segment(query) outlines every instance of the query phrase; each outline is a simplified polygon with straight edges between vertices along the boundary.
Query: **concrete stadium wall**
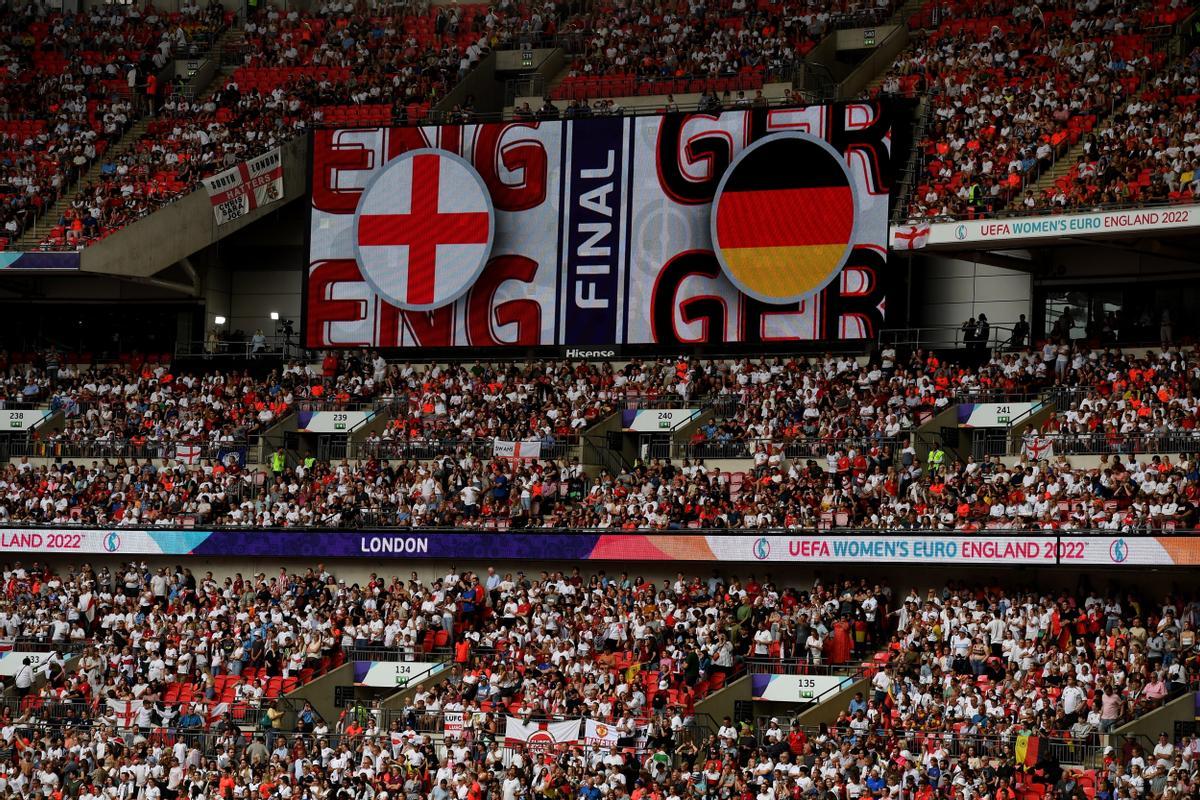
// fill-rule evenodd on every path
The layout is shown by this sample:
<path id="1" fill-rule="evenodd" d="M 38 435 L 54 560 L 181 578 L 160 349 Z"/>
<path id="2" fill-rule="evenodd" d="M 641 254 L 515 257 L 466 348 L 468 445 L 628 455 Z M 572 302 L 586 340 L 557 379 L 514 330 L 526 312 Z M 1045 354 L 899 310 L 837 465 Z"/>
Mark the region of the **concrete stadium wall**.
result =
<path id="1" fill-rule="evenodd" d="M 1117 729 L 1113 734 L 1113 738 L 1144 736 L 1155 742 L 1160 733 L 1166 733 L 1172 740 L 1174 736 L 1174 726 L 1176 722 L 1190 722 L 1196 720 L 1196 693 L 1189 692 L 1158 709 L 1137 719 Z"/>
<path id="2" fill-rule="evenodd" d="M 898 54 L 902 51 L 909 41 L 909 31 L 905 25 L 885 25 L 873 29 L 859 28 L 839 30 L 836 35 L 837 51 L 861 50 L 867 30 L 875 30 L 877 45 L 866 58 L 854 66 L 852 70 L 842 78 L 838 88 L 838 99 L 849 99 L 858 97 L 870 82 L 890 67 Z"/>
<path id="3" fill-rule="evenodd" d="M 278 312 L 281 320 L 290 319 L 294 322 L 296 331 L 300 331 L 302 308 L 303 264 L 294 269 L 265 270 L 255 269 L 239 269 L 235 267 L 229 273 L 229 288 L 228 305 L 223 312 L 228 318 L 227 330 L 242 330 L 250 334 L 260 327 L 269 338 L 274 335 L 274 323 L 269 316 L 272 311 Z M 213 310 L 215 306 L 209 305 L 209 311 Z"/>
<path id="4" fill-rule="evenodd" d="M 702 701 L 697 703 L 695 708 L 696 714 L 708 714 L 719 724 L 725 716 L 734 717 L 735 704 L 740 701 L 748 701 L 752 699 L 751 681 L 748 674 L 743 674 L 716 693 L 711 694 Z"/>
<path id="5" fill-rule="evenodd" d="M 221 226 L 216 225 L 209 197 L 203 189 L 196 190 L 84 250 L 81 261 L 82 271 L 125 276 L 148 277 L 230 235 L 269 216 L 308 192 L 308 135 L 296 138 L 283 145 L 284 196 L 281 201 L 256 210 L 239 219 Z"/>
<path id="6" fill-rule="evenodd" d="M 341 710 L 334 705 L 334 686 L 354 685 L 354 662 L 348 662 L 285 695 L 286 699 L 291 700 L 299 709 L 303 701 L 309 701 L 331 728 L 335 727 Z"/>
<path id="7" fill-rule="evenodd" d="M 866 698 L 870 694 L 870 680 L 863 679 L 854 683 L 839 693 L 797 716 L 797 720 L 803 725 L 814 725 L 831 723 L 836 720 L 840 713 L 847 709 L 850 701 L 857 692 L 862 692 Z"/>
<path id="8" fill-rule="evenodd" d="M 667 103 L 668 95 L 616 96 L 597 96 L 587 98 L 591 101 L 598 99 L 612 99 L 627 110 L 634 111 L 661 111 Z M 786 91 L 791 88 L 791 83 L 770 83 L 763 86 L 763 94 L 769 101 L 776 103 L 781 101 Z M 674 100 L 681 109 L 694 108 L 700 101 L 701 93 L 675 93 Z M 545 98 L 532 96 L 521 96 L 516 98 L 514 107 L 520 107 L 522 103 L 528 102 L 532 110 L 537 110 L 542 104 Z M 553 103 L 562 113 L 569 105 L 569 100 L 558 100 Z M 745 92 L 747 98 L 753 99 L 755 92 L 751 90 Z M 513 108 L 506 108 L 510 114 Z"/>
<path id="9" fill-rule="evenodd" d="M 1022 314 L 1032 321 L 1032 279 L 1029 273 L 951 257 L 929 256 L 913 279 L 919 282 L 919 288 L 914 296 L 914 308 L 920 309 L 920 318 L 913 321 L 914 325 L 931 327 L 950 326 L 945 343 L 930 341 L 927 346 L 953 346 L 956 328 L 969 318 L 984 313 L 992 326 L 1011 328 Z"/>

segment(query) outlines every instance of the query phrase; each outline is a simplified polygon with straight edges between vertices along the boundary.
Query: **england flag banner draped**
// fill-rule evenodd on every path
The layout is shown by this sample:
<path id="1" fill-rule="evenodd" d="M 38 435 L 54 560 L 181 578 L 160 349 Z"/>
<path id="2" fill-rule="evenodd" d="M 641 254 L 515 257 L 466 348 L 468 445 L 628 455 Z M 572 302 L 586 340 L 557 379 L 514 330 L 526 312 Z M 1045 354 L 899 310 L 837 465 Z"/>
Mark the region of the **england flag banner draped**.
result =
<path id="1" fill-rule="evenodd" d="M 1028 434 L 1023 439 L 1023 450 L 1025 457 L 1034 460 L 1041 460 L 1053 458 L 1054 454 L 1053 439 L 1046 437 L 1042 437 L 1035 434 Z"/>
<path id="2" fill-rule="evenodd" d="M 893 171 L 890 108 L 868 101 L 824 106 L 740 109 L 725 112 L 393 128 L 322 129 L 314 131 L 309 255 L 304 304 L 305 343 L 314 348 L 514 347 L 551 349 L 629 345 L 758 344 L 874 338 L 884 321 L 888 243 L 887 206 Z"/>
<path id="3" fill-rule="evenodd" d="M 281 149 L 276 148 L 202 181 L 212 203 L 216 225 L 222 225 L 239 218 L 258 208 L 281 200 L 284 194 Z"/>
<path id="4" fill-rule="evenodd" d="M 126 700 L 108 699 L 106 705 L 115 718 L 118 727 L 127 728 L 135 726 L 143 705 L 143 700 Z"/>
<path id="5" fill-rule="evenodd" d="M 506 717 L 504 746 L 510 748 L 524 746 L 534 749 L 545 749 L 566 745 L 574 745 L 578 742 L 580 722 L 578 719 L 554 722 L 548 721 L 523 721 L 515 717 Z"/>

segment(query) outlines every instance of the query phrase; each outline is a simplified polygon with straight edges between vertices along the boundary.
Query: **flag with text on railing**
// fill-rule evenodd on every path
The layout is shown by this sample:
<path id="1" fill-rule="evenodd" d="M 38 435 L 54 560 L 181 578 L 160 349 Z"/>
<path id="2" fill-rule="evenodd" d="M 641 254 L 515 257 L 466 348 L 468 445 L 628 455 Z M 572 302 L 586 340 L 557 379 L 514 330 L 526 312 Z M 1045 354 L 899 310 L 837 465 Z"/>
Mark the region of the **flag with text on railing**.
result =
<path id="1" fill-rule="evenodd" d="M 505 738 L 504 745 L 509 748 L 525 746 L 531 749 L 542 750 L 560 746 L 571 746 L 577 744 L 579 737 L 579 719 L 554 722 L 552 721 L 523 721 L 515 717 L 506 717 Z"/>
<path id="2" fill-rule="evenodd" d="M 511 441 L 496 439 L 493 446 L 493 455 L 497 458 L 508 458 L 517 460 L 524 459 L 537 459 L 541 457 L 541 440 Z"/>
<path id="3" fill-rule="evenodd" d="M 443 734 L 444 738 L 461 738 L 463 734 L 465 712 L 457 711 L 445 711 L 443 718 Z"/>
<path id="4" fill-rule="evenodd" d="M 1023 452 L 1026 458 L 1035 461 L 1053 458 L 1053 440 L 1047 437 L 1041 437 L 1034 434 L 1023 437 Z"/>
<path id="5" fill-rule="evenodd" d="M 202 181 L 211 201 L 217 226 L 222 225 L 237 219 L 258 208 L 277 202 L 283 198 L 283 173 L 281 149 L 275 148 L 262 155 L 239 164 Z"/>
<path id="6" fill-rule="evenodd" d="M 584 742 L 589 746 L 610 749 L 617 746 L 618 740 L 618 730 L 611 724 L 590 719 L 585 719 Z"/>

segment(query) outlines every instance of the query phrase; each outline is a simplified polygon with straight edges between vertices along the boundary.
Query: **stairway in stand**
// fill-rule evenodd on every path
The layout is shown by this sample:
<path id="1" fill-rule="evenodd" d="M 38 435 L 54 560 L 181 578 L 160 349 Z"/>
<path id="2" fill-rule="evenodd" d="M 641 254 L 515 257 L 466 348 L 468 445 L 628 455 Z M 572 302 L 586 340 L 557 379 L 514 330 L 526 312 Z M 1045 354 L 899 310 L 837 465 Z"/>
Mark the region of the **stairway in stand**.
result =
<path id="1" fill-rule="evenodd" d="M 80 188 L 97 179 L 104 159 L 100 157 L 93 161 L 75 182 L 65 187 L 57 201 L 36 220 L 35 224 L 14 241 L 12 248 L 17 250 L 34 249 L 47 238 L 71 203 Z M 147 115 L 136 119 L 129 129 L 108 147 L 108 153 L 121 152 L 139 139 L 146 131 L 153 117 Z M 204 57 L 208 59 L 220 58 L 232 40 L 241 41 L 242 33 L 240 29 L 228 29 L 217 38 Z M 194 85 L 190 86 L 193 96 L 202 95 L 224 75 L 219 69 L 204 86 Z"/>

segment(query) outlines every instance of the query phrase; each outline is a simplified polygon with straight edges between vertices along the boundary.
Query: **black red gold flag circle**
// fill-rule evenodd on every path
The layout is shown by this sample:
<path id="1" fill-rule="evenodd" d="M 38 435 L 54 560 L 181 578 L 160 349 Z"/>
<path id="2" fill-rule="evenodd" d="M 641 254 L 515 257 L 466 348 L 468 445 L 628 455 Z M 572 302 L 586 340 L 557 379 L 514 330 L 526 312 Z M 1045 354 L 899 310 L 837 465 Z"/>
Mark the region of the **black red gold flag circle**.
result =
<path id="1" fill-rule="evenodd" d="M 839 274 L 849 257 L 856 239 L 858 195 L 843 155 L 824 140 L 803 133 L 789 132 L 769 135 L 739 152 L 721 178 L 712 206 L 710 223 L 713 249 L 727 277 L 743 293 L 762 302 L 778 304 L 800 301 L 823 288 Z"/>

